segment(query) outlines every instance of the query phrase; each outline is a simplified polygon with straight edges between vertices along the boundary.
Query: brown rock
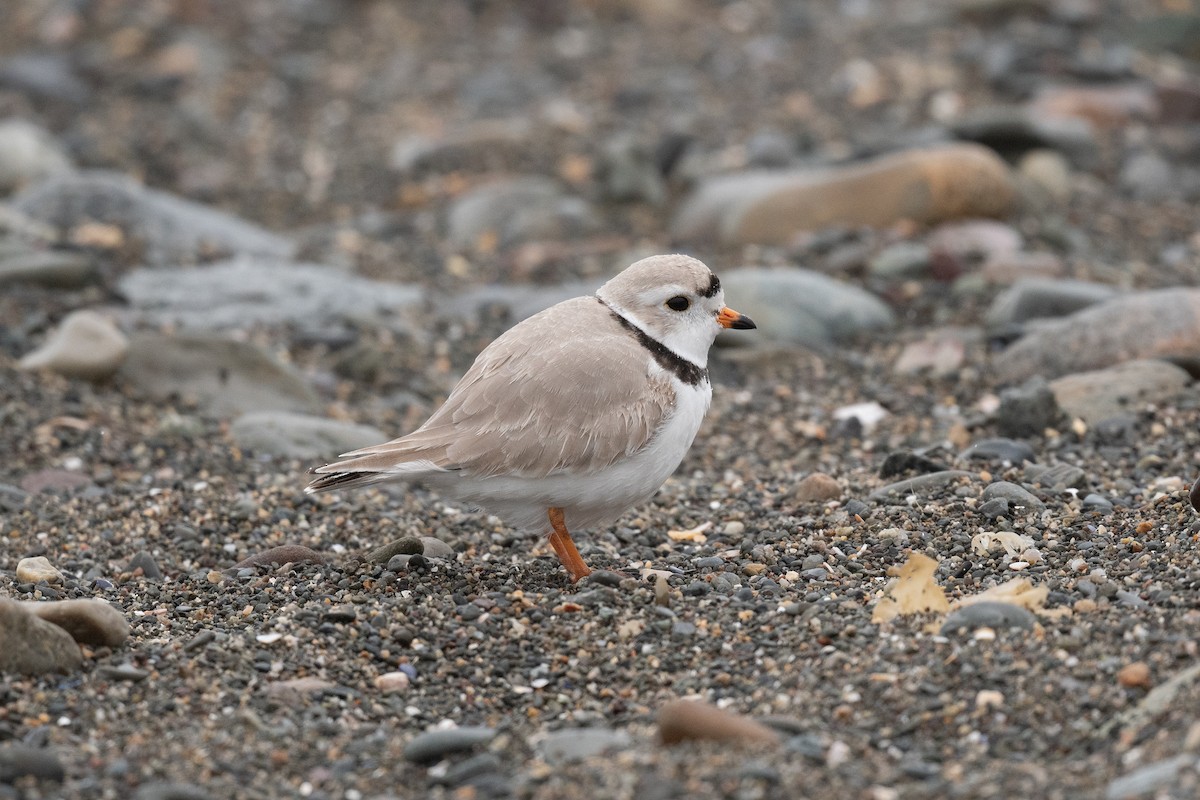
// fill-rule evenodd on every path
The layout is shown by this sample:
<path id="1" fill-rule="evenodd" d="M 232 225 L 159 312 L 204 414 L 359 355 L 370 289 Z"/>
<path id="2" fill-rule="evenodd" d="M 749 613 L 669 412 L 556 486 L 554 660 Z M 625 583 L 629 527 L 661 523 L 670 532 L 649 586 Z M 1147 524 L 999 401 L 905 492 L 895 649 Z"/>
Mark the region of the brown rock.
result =
<path id="1" fill-rule="evenodd" d="M 1073 372 L 1098 369 L 1135 358 L 1200 358 L 1200 289 L 1170 288 L 1121 296 L 1042 325 L 996 356 L 992 363 L 999 380 L 1016 383 L 1037 374 L 1049 379 Z"/>
<path id="2" fill-rule="evenodd" d="M 1148 84 L 1129 83 L 1106 86 L 1067 86 L 1049 87 L 1038 92 L 1031 105 L 1035 113 L 1058 117 L 1072 117 L 1084 119 L 1099 127 L 1120 127 L 1134 120 L 1152 120 L 1159 116 L 1159 101 L 1154 87 Z"/>
<path id="3" fill-rule="evenodd" d="M 822 502 L 840 498 L 842 494 L 842 488 L 835 479 L 824 473 L 816 472 L 807 476 L 798 483 L 793 493 L 793 499 L 797 502 Z"/>
<path id="4" fill-rule="evenodd" d="M 67 632 L 56 626 L 42 620 L 27 611 L 27 605 L 0 597 L 0 674 L 37 675 L 53 673 L 68 673 L 76 670 L 82 665 L 82 655 L 79 647 Z"/>
<path id="5" fill-rule="evenodd" d="M 282 545 L 250 556 L 234 565 L 233 569 L 241 569 L 246 567 L 266 565 L 280 565 L 290 563 L 325 563 L 326 559 L 323 555 L 307 547 L 300 545 Z"/>
<path id="6" fill-rule="evenodd" d="M 703 701 L 676 700 L 668 703 L 660 709 L 658 721 L 661 742 L 670 745 L 689 740 L 703 740 L 727 742 L 741 742 L 749 744 L 777 744 L 781 738 L 775 730 L 748 717 L 722 709 Z"/>
<path id="7" fill-rule="evenodd" d="M 1016 193 L 1009 168 L 992 150 L 974 144 L 952 144 L 891 154 L 859 164 L 793 173 L 785 179 L 761 184 L 752 196 L 740 198 L 725 211 L 719 227 L 721 240 L 731 243 L 788 244 L 799 232 L 839 225 L 861 225 L 887 227 L 906 220 L 924 224 L 969 217 L 1002 217 L 1010 212 Z"/>
<path id="8" fill-rule="evenodd" d="M 1120 669 L 1117 674 L 1117 679 L 1120 685 L 1127 688 L 1149 688 L 1151 684 L 1150 667 L 1144 662 L 1139 661 L 1128 664 Z"/>
<path id="9" fill-rule="evenodd" d="M 129 634 L 129 626 L 123 614 L 112 605 L 102 600 L 92 599 L 69 600 L 42 602 L 25 602 L 21 604 L 24 609 L 46 622 L 65 630 L 77 643 L 115 648 L 123 644 Z"/>

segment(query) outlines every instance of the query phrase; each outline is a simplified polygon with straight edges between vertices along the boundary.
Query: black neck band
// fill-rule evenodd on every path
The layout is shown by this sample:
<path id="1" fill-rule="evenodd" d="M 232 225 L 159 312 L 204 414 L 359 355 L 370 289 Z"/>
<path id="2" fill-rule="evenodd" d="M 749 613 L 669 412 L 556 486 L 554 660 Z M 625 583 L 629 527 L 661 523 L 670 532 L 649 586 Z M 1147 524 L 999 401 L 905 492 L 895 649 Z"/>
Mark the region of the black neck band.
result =
<path id="1" fill-rule="evenodd" d="M 696 386 L 708 379 L 708 370 L 679 355 L 635 326 L 604 301 L 600 300 L 619 324 L 633 335 L 640 345 L 646 349 L 660 367 L 676 376 L 679 380 L 688 385 Z"/>

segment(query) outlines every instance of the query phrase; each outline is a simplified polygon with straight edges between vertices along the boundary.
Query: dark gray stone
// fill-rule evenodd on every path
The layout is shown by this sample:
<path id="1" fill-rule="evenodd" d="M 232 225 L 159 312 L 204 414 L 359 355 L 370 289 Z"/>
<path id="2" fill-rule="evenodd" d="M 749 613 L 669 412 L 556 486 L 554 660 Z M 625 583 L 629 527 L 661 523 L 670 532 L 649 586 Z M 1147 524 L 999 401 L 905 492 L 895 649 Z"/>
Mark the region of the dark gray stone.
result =
<path id="1" fill-rule="evenodd" d="M 141 568 L 143 577 L 152 580 L 160 580 L 163 576 L 152 554 L 147 551 L 141 551 L 133 556 L 126 568 L 127 572 L 134 572 Z"/>
<path id="2" fill-rule="evenodd" d="M 1001 436 L 1015 438 L 1038 436 L 1042 435 L 1046 429 L 1055 426 L 1062 414 L 1057 404 L 1054 393 L 1043 378 L 1034 377 L 1020 387 L 1005 389 L 1000 393 L 1000 404 L 996 419 L 997 428 Z"/>
<path id="3" fill-rule="evenodd" d="M 64 765 L 52 750 L 20 743 L 8 743 L 0 746 L 0 783 L 11 784 L 21 778 L 28 777 L 59 782 L 63 781 L 65 777 Z"/>
<path id="4" fill-rule="evenodd" d="M 1035 458 L 1034 450 L 1027 444 L 1009 438 L 992 438 L 974 442 L 959 454 L 958 459 L 972 461 L 979 460 L 1002 464 L 1019 465 L 1027 461 L 1032 462 Z"/>
<path id="5" fill-rule="evenodd" d="M 624 731 L 591 727 L 587 728 L 567 728 L 550 733 L 538 744 L 537 751 L 546 762 L 552 766 L 557 766 L 582 760 L 616 750 L 624 749 L 631 746 L 630 737 Z"/>
<path id="6" fill-rule="evenodd" d="M 940 630 L 943 635 L 964 629 L 970 630 L 982 627 L 997 629 L 1017 628 L 1023 630 L 1033 630 L 1036 624 L 1036 617 L 1027 609 L 1013 604 L 993 601 L 981 601 L 956 609 L 949 613 Z"/>
<path id="7" fill-rule="evenodd" d="M 1012 506 L 1019 511 L 1042 511 L 1046 507 L 1042 501 L 1026 489 L 1014 483 L 1006 481 L 997 481 L 988 485 L 983 491 L 982 498 L 986 503 L 995 500 L 1004 500 L 1008 506 Z"/>
<path id="8" fill-rule="evenodd" d="M 472 750 L 491 741 L 497 733 L 493 728 L 477 726 L 465 726 L 455 728 L 430 730 L 420 734 L 406 745 L 403 755 L 406 760 L 413 763 L 426 764 L 435 762 L 450 754 Z"/>
<path id="9" fill-rule="evenodd" d="M 958 483 L 965 479 L 977 479 L 974 473 L 958 470 L 945 470 L 940 472 L 925 474 L 890 484 L 880 488 L 871 493 L 868 499 L 877 502 L 885 500 L 901 500 L 910 495 L 927 496 L 935 493 L 947 487 Z"/>

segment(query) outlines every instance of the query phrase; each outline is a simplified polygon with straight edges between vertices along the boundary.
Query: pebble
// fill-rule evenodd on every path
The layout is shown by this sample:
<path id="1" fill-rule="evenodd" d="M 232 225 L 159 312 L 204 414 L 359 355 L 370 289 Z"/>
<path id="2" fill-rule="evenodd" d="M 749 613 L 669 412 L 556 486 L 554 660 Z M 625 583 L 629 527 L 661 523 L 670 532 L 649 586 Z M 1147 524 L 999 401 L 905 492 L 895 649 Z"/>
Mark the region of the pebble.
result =
<path id="1" fill-rule="evenodd" d="M 1030 469 L 1026 471 L 1027 479 L 1045 488 L 1057 490 L 1075 489 L 1079 490 L 1086 489 L 1086 473 L 1080 468 L 1073 465 L 1060 463 L 1046 468 Z"/>
<path id="2" fill-rule="evenodd" d="M 899 242 L 885 248 L 870 260 L 868 267 L 869 274 L 875 279 L 885 281 L 899 281 L 922 278 L 928 274 L 931 264 L 930 246 L 915 242 Z"/>
<path id="3" fill-rule="evenodd" d="M 1039 278 L 1030 278 L 1019 281 L 996 296 L 984 316 L 985 324 L 991 330 L 1004 330 L 1019 326 L 1031 320 L 1062 317 L 1118 297 L 1118 291 L 1112 286 L 1076 280 L 1051 280 Z"/>
<path id="4" fill-rule="evenodd" d="M 987 519 L 996 519 L 1008 515 L 1009 511 L 1009 501 L 1003 497 L 996 497 L 987 500 L 978 506 L 978 512 Z"/>
<path id="5" fill-rule="evenodd" d="M 1009 505 L 1021 511 L 1031 510 L 1039 512 L 1045 509 L 1045 504 L 1033 494 L 1018 484 L 1007 481 L 996 481 L 986 486 L 982 494 L 982 498 L 986 503 L 995 500 L 1003 500 L 1006 504 L 1006 510 Z"/>
<path id="6" fill-rule="evenodd" d="M 1004 437 L 1017 438 L 1039 436 L 1048 428 L 1053 428 L 1062 415 L 1055 394 L 1040 376 L 1035 376 L 1019 387 L 1013 387 L 1003 390 L 1000 395 L 1000 403 L 995 419 L 998 432 Z"/>
<path id="7" fill-rule="evenodd" d="M 1194 323 L 1200 316 L 1200 288 L 1174 288 L 1133 293 L 1082 310 L 1061 319 L 1044 323 L 992 358 L 995 376 L 1003 382 L 1018 382 L 1038 373 L 1050 379 L 1075 372 L 1099 369 L 1136 358 L 1190 357 L 1200 350 L 1200 327 Z"/>
<path id="8" fill-rule="evenodd" d="M 130 633 L 128 621 L 120 610 L 104 600 L 86 598 L 54 601 L 32 601 L 20 603 L 22 608 L 35 616 L 64 630 L 78 643 L 115 648 L 123 645 Z"/>
<path id="9" fill-rule="evenodd" d="M 1178 192 L 1175 185 L 1178 175 L 1177 169 L 1157 152 L 1143 151 L 1132 154 L 1122 166 L 1117 178 L 1117 185 L 1135 199 L 1145 202 L 1152 202 L 1165 200 Z"/>
<path id="10" fill-rule="evenodd" d="M 787 245 L 800 233 L 838 225 L 886 227 L 907 219 L 922 225 L 970 217 L 1001 217 L 1008 214 L 1016 194 L 1009 169 L 992 150 L 969 144 L 955 143 L 888 154 L 862 163 L 778 173 L 752 172 L 705 181 L 684 202 L 671 225 L 672 235 L 685 240 L 709 238 L 715 233 L 724 243 Z"/>
<path id="11" fill-rule="evenodd" d="M 764 745 L 777 744 L 780 740 L 780 735 L 776 730 L 749 717 L 726 710 L 701 700 L 674 700 L 666 703 L 659 709 L 658 722 L 660 739 L 664 745 L 671 745 L 686 741 L 704 740 Z"/>
<path id="12" fill-rule="evenodd" d="M 839 499 L 842 495 L 842 488 L 835 478 L 823 473 L 817 472 L 809 475 L 799 481 L 792 493 L 792 499 L 798 503 L 817 502 L 824 502 Z"/>
<path id="13" fill-rule="evenodd" d="M 1014 628 L 1024 630 L 1033 630 L 1037 623 L 1036 618 L 1028 609 L 1009 603 L 993 601 L 979 601 L 951 611 L 947 616 L 940 629 L 940 633 L 944 635 L 960 630 L 973 630 L 979 628 L 1001 629 Z"/>
<path id="14" fill-rule="evenodd" d="M 146 679 L 150 674 L 147 670 L 139 669 L 127 663 L 118 665 L 103 665 L 97 668 L 94 674 L 97 678 L 111 681 L 134 682 L 139 682 Z"/>
<path id="15" fill-rule="evenodd" d="M 1112 780 L 1107 787 L 1104 794 L 1105 800 L 1137 800 L 1141 798 L 1166 796 L 1159 793 L 1175 782 L 1179 773 L 1190 766 L 1194 768 L 1200 766 L 1194 754 L 1184 753 L 1179 755 L 1145 765 L 1127 774 Z"/>
<path id="16" fill-rule="evenodd" d="M 95 266 L 90 258 L 80 253 L 62 250 L 44 250 L 21 252 L 0 256 L 0 287 L 18 284 L 33 284 L 56 289 L 73 289 L 80 288 L 92 282 L 96 274 Z"/>
<path id="17" fill-rule="evenodd" d="M 978 338 L 974 333 L 957 328 L 943 328 L 928 332 L 919 340 L 906 344 L 894 364 L 895 371 L 903 375 L 925 372 L 934 377 L 943 377 L 952 375 L 960 369 L 966 360 L 967 346 L 972 339 Z"/>
<path id="18" fill-rule="evenodd" d="M 234 420 L 229 430 L 231 438 L 242 450 L 286 458 L 303 459 L 331 459 L 339 454 L 384 441 L 391 437 L 376 428 L 345 421 L 280 410 L 265 410 L 246 413 Z"/>
<path id="19" fill-rule="evenodd" d="M 168 267 L 222 254 L 248 254 L 279 258 L 289 258 L 295 246 L 288 239 L 226 213 L 161 191 L 147 188 L 126 175 L 103 171 L 83 171 L 54 176 L 32 185 L 11 199 L 12 207 L 32 218 L 65 231 L 85 223 L 99 223 L 122 228 L 126 238 L 141 242 L 144 263 Z"/>
<path id="20" fill-rule="evenodd" d="M 874 491 L 868 496 L 869 500 L 876 502 L 887 500 L 902 500 L 911 495 L 916 495 L 920 496 L 933 494 L 949 486 L 960 483 L 964 479 L 972 479 L 976 477 L 973 473 L 959 470 L 944 470 L 939 472 L 924 474 L 886 485 Z"/>
<path id="21" fill-rule="evenodd" d="M 1018 465 L 1036 460 L 1033 449 L 1026 443 L 1007 438 L 991 438 L 976 441 L 958 454 L 958 461 L 984 461 L 1001 464 Z"/>
<path id="22" fill-rule="evenodd" d="M 407 691 L 411 683 L 411 679 L 406 673 L 399 671 L 392 671 L 380 675 L 375 678 L 375 686 L 383 695 L 398 694 L 403 693 Z"/>
<path id="23" fill-rule="evenodd" d="M 429 764 L 437 761 L 450 754 L 472 750 L 491 741 L 496 736 L 496 731 L 490 727 L 474 726 L 440 728 L 427 731 L 418 735 L 405 746 L 403 756 L 406 761 L 419 764 Z"/>
<path id="24" fill-rule="evenodd" d="M 529 240 L 555 239 L 588 233 L 596 228 L 595 212 L 585 200 L 564 194 L 556 181 L 540 177 L 520 177 L 487 184 L 464 193 L 457 198 L 449 209 L 447 219 L 447 239 L 452 246 L 460 250 L 490 249 L 496 245 L 507 246 Z"/>
<path id="25" fill-rule="evenodd" d="M 1082 509 L 1086 511 L 1091 511 L 1106 515 L 1110 513 L 1114 510 L 1114 505 L 1112 501 L 1105 496 L 1095 493 L 1089 493 L 1084 498 L 1082 502 Z"/>
<path id="26" fill-rule="evenodd" d="M 204 412 L 217 417 L 230 417 L 257 410 L 282 410 L 312 413 L 320 410 L 321 405 L 314 391 L 296 370 L 282 363 L 255 344 L 212 335 L 194 334 L 169 335 L 150 332 L 139 332 L 131 337 L 129 352 L 117 378 L 133 389 L 153 399 L 166 400 L 177 397 L 185 397 L 196 401 Z"/>
<path id="27" fill-rule="evenodd" d="M 1011 155 L 1021 154 L 1034 149 L 1048 149 L 1062 153 L 1076 167 L 1088 169 L 1098 160 L 1099 142 L 1094 126 L 1084 119 L 1068 117 L 1052 117 L 1039 113 L 1031 107 L 1015 106 L 988 106 L 968 111 L 956 119 L 950 128 L 957 138 L 988 145 L 998 152 Z"/>
<path id="28" fill-rule="evenodd" d="M 264 685 L 263 690 L 268 696 L 281 705 L 296 707 L 307 705 L 315 698 L 320 698 L 326 693 L 336 689 L 338 684 L 309 675 L 301 677 L 271 682 Z"/>
<path id="29" fill-rule="evenodd" d="M 1017 166 L 1018 174 L 1042 192 L 1052 204 L 1060 206 L 1068 201 L 1072 191 L 1070 165 L 1062 155 L 1052 150 L 1044 149 L 1035 149 L 1027 152 L 1022 156 Z"/>
<path id="30" fill-rule="evenodd" d="M 21 358 L 17 366 L 29 370 L 49 370 L 71 378 L 99 381 L 111 377 L 121 366 L 129 350 L 129 340 L 108 318 L 90 310 L 80 310 L 68 315 L 42 346 Z"/>
<path id="31" fill-rule="evenodd" d="M 629 748 L 632 744 L 629 735 L 623 731 L 600 727 L 586 727 L 584 728 L 566 728 L 554 731 L 546 735 L 536 746 L 536 751 L 550 766 L 558 766 L 575 762 L 614 751 Z"/>
<path id="32" fill-rule="evenodd" d="M 204 788 L 191 784 L 175 782 L 150 781 L 139 786 L 137 790 L 132 796 L 132 800 L 212 800 L 212 795 Z"/>
<path id="33" fill-rule="evenodd" d="M 61 782 L 65 779 L 65 767 L 54 751 L 48 748 L 38 747 L 16 742 L 7 742 L 0 746 L 0 784 L 10 785 L 25 777 Z"/>
<path id="34" fill-rule="evenodd" d="M 144 578 L 152 580 L 160 580 L 163 575 L 156 561 L 151 553 L 147 551 L 139 551 L 130 561 L 126 568 L 128 572 L 136 572 L 140 570 Z"/>
<path id="35" fill-rule="evenodd" d="M 64 575 L 43 556 L 22 558 L 18 563 L 15 572 L 15 576 L 18 582 L 31 583 L 61 583 L 64 579 Z"/>
<path id="36" fill-rule="evenodd" d="M 236 570 L 254 566 L 313 563 L 320 564 L 327 562 L 325 556 L 305 546 L 299 545 L 280 545 L 250 556 L 235 564 L 231 569 Z"/>
<path id="37" fill-rule="evenodd" d="M 82 666 L 82 654 L 79 647 L 69 634 L 61 628 L 38 618 L 28 610 L 28 606 L 5 598 L 0 598 L 0 674 L 10 675 L 14 674 L 35 676 L 52 673 L 72 673 Z"/>
<path id="38" fill-rule="evenodd" d="M 28 184 L 55 174 L 68 172 L 74 168 L 70 159 L 49 133 L 31 122 L 23 119 L 10 118 L 0 121 L 0 195 L 7 194 Z"/>
<path id="39" fill-rule="evenodd" d="M 1010 225 L 996 220 L 974 219 L 943 224 L 931 231 L 925 239 L 929 250 L 942 256 L 949 256 L 960 262 L 971 263 L 986 263 L 995 259 L 1009 257 L 1021 251 L 1024 243 L 1021 233 Z"/>
<path id="40" fill-rule="evenodd" d="M 419 288 L 399 283 L 376 281 L 330 266 L 246 257 L 192 268 L 162 269 L 145 268 L 131 271 L 118 282 L 119 290 L 132 306 L 131 320 L 147 326 L 176 326 L 195 331 L 229 331 L 259 325 L 296 325 L 319 330 L 333 327 L 348 318 L 365 321 L 374 318 L 393 320 L 423 304 L 424 294 Z"/>
<path id="41" fill-rule="evenodd" d="M 427 558 L 436 558 L 446 560 L 453 560 L 456 556 L 456 552 L 450 545 L 438 538 L 429 536 L 419 537 L 423 547 L 422 554 Z"/>
<path id="42" fill-rule="evenodd" d="M 895 315 L 881 299 L 857 286 L 839 281 L 814 271 L 796 268 L 783 269 L 743 268 L 722 272 L 721 279 L 728 303 L 753 319 L 764 336 L 756 337 L 811 347 L 821 347 L 892 328 L 895 324 Z M 718 340 L 731 347 L 739 344 L 732 336 Z M 741 342 L 741 346 L 752 346 L 755 342 Z"/>
<path id="43" fill-rule="evenodd" d="M 1145 662 L 1139 661 L 1124 665 L 1117 673 L 1117 680 L 1120 685 L 1127 688 L 1148 688 L 1152 685 L 1150 668 Z"/>
<path id="44" fill-rule="evenodd" d="M 387 564 L 395 556 L 420 554 L 424 552 L 424 543 L 418 537 L 405 537 L 388 543 L 376 549 L 368 554 L 367 561 L 374 564 L 383 563 Z"/>
<path id="45" fill-rule="evenodd" d="M 1057 403 L 1070 417 L 1081 419 L 1091 426 L 1126 413 L 1138 411 L 1148 404 L 1169 402 L 1192 384 L 1191 375 L 1181 367 L 1156 359 L 1137 359 L 1104 369 L 1070 374 L 1052 381 L 1049 385 Z"/>

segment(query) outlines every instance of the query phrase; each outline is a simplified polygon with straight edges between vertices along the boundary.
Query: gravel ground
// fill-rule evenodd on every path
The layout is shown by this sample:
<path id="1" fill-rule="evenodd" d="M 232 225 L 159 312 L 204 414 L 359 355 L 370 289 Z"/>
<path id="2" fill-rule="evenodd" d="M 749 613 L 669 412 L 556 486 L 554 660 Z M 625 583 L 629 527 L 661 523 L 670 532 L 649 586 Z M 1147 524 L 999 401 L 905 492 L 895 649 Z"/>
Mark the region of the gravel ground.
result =
<path id="1" fill-rule="evenodd" d="M 1200 284 L 1200 56 L 1184 32 L 1200 24 L 1195 4 L 1123 2 L 788 3 L 661 0 L 652 3 L 18 2 L 0 31 L 0 116 L 31 121 L 75 169 L 106 168 L 268 232 L 112 188 L 53 214 L 34 196 L 48 174 L 76 174 L 0 141 L 0 596 L 28 602 L 98 597 L 123 613 L 130 631 L 120 646 L 85 644 L 83 668 L 58 675 L 0 674 L 0 798 L 657 798 L 1194 797 L 1200 794 L 1200 519 L 1193 482 L 1200 463 L 1200 312 L 1186 305 Z M 724 276 L 745 265 L 813 270 L 882 302 L 887 321 L 843 332 L 828 320 L 823 340 L 789 339 L 761 324 L 757 343 L 714 352 L 714 404 L 691 454 L 652 502 L 575 541 L 598 574 L 573 587 L 548 546 L 415 487 L 304 497 L 305 472 L 362 428 L 298 434 L 277 449 L 247 444 L 242 412 L 301 412 L 398 434 L 422 422 L 481 348 L 526 311 L 602 281 L 641 253 L 690 251 Z M 995 227 L 832 224 L 771 245 L 672 234 L 674 215 L 709 175 L 841 165 L 953 138 L 980 140 L 1008 160 L 1019 200 Z M 228 256 L 321 263 L 368 298 L 379 280 L 420 290 L 370 314 L 316 308 L 258 286 L 233 299 L 201 283 L 182 305 L 245 302 L 243 323 L 214 325 L 244 350 L 223 350 L 215 383 L 181 350 L 179 383 L 158 388 L 168 368 L 132 366 L 181 332 L 169 305 L 135 293 L 138 271 L 182 275 Z M 1021 577 L 1042 592 L 1031 618 L 958 610 L 956 631 L 934 610 L 880 622 L 874 613 L 897 569 L 916 553 L 937 561 L 936 579 L 952 602 Z M 97 309 L 120 329 L 117 362 L 96 381 L 18 366 L 77 309 Z M 1038 294 L 1067 325 L 1042 336 L 1028 317 L 991 318 L 1015 271 L 1049 279 Z M 1105 373 L 1083 400 L 1115 397 L 1118 413 L 1092 411 L 1059 383 L 1134 357 L 1169 361 L 1177 378 Z M 82 278 L 7 279 L 10 244 L 85 270 Z M 677 698 L 699 698 L 738 716 L 684 724 L 686 740 L 668 747 L 663 712 Z M 1077 280 L 1147 303 L 1073 313 Z M 742 285 L 796 319 L 808 290 L 763 289 L 750 274 Z M 21 560 L 43 555 L 57 574 L 46 582 L 18 575 Z M 1035 125 L 1053 103 L 1086 129 Z M 986 108 L 1007 108 L 1007 121 L 966 136 Z M 1001 362 L 1013 340 L 1030 349 L 1019 365 Z M 477 192 L 500 180 L 499 202 Z M 245 388 L 270 385 L 269 403 Z"/>

